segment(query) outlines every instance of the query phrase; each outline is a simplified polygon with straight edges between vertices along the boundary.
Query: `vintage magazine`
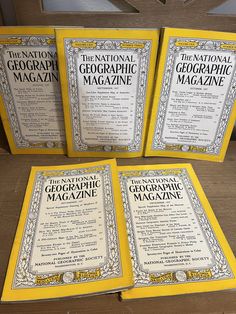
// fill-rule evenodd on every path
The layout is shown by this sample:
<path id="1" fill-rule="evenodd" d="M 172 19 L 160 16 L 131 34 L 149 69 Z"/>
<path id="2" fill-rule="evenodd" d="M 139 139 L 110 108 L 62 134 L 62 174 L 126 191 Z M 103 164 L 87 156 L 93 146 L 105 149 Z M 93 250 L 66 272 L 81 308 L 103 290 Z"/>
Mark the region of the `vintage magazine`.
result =
<path id="1" fill-rule="evenodd" d="M 164 28 L 159 59 L 156 84 L 145 156 L 160 156 L 179 157 L 223 162 L 236 116 L 236 106 L 235 102 L 236 88 L 236 34 L 210 31 L 179 29 L 174 29 Z"/>
<path id="2" fill-rule="evenodd" d="M 68 156 L 123 157 L 137 157 L 143 155 L 144 145 L 146 134 L 146 128 L 152 92 L 159 34 L 159 30 L 125 29 L 56 29 L 57 46 L 62 92 L 68 152 Z"/>
<path id="3" fill-rule="evenodd" d="M 0 112 L 12 154 L 60 154 L 65 153 L 65 140 L 64 121 L 58 69 L 54 30 L 52 27 L 0 27 Z"/>
<path id="4" fill-rule="evenodd" d="M 1 301 L 20 301 L 46 299 L 97 294 L 102 293 L 120 291 L 133 285 L 133 280 L 131 262 L 128 245 L 122 201 L 115 160 L 111 160 L 84 164 L 41 167 L 32 167 L 21 214 L 11 254 Z"/>
<path id="5" fill-rule="evenodd" d="M 166 165 L 126 166 L 118 168 L 124 207 L 127 223 L 127 230 L 133 267 L 135 286 L 129 290 L 122 292 L 122 299 L 142 298 L 219 290 L 236 288 L 236 262 L 233 254 L 214 215 L 209 203 L 195 174 L 190 164 L 172 164 Z"/>

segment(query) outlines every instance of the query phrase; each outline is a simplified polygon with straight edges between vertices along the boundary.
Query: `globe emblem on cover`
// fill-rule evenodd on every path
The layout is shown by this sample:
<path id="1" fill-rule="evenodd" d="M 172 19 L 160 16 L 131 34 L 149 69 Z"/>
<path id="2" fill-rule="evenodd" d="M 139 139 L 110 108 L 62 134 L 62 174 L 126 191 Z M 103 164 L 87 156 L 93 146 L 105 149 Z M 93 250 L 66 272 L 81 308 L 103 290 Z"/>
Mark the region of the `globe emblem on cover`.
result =
<path id="1" fill-rule="evenodd" d="M 53 148 L 54 147 L 54 143 L 50 141 L 49 140 L 46 144 L 47 148 Z"/>
<path id="2" fill-rule="evenodd" d="M 205 44 L 206 49 L 213 49 L 214 47 L 214 43 L 211 41 L 207 41 Z"/>
<path id="3" fill-rule="evenodd" d="M 112 150 L 112 147 L 108 145 L 105 145 L 104 147 L 104 151 L 109 152 Z"/>
<path id="4" fill-rule="evenodd" d="M 42 44 L 40 40 L 40 38 L 36 37 L 30 37 L 28 40 L 28 45 L 36 46 L 40 46 Z"/>
<path id="5" fill-rule="evenodd" d="M 182 282 L 186 281 L 187 277 L 185 272 L 183 271 L 177 271 L 175 274 L 176 279 L 181 282 Z"/>
<path id="6" fill-rule="evenodd" d="M 183 145 L 181 149 L 183 152 L 187 152 L 189 150 L 189 146 L 187 145 Z"/>
<path id="7" fill-rule="evenodd" d="M 68 272 L 64 273 L 62 278 L 63 280 L 63 282 L 68 283 L 72 282 L 74 279 L 74 273 L 72 272 Z"/>
<path id="8" fill-rule="evenodd" d="M 113 44 L 112 41 L 107 40 L 104 44 L 104 48 L 107 49 L 112 49 L 113 48 Z"/>

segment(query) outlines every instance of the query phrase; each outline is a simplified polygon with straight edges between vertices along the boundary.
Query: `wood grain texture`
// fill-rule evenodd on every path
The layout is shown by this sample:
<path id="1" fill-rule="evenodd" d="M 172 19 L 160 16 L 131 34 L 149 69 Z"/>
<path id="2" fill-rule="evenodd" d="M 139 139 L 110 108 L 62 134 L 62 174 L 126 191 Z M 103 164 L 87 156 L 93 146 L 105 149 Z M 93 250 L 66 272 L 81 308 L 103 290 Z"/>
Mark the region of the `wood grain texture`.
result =
<path id="1" fill-rule="evenodd" d="M 87 27 L 106 27 L 113 28 L 118 27 L 123 28 L 134 27 L 159 28 L 164 26 L 179 28 L 177 27 L 187 28 L 206 29 L 224 31 L 236 31 L 236 16 L 224 16 L 208 14 L 208 11 L 224 2 L 224 0 L 213 0 L 209 1 L 201 0 L 168 0 L 164 1 L 152 0 L 125 0 L 138 11 L 138 13 L 102 12 L 70 12 L 66 13 L 62 12 L 46 12 L 42 10 L 41 0 L 14 0 L 18 25 L 75 25 Z"/>
<path id="2" fill-rule="evenodd" d="M 0 25 L 3 26 L 4 24 L 4 23 L 1 7 L 0 9 Z"/>
<path id="3" fill-rule="evenodd" d="M 236 313 L 236 291 L 227 291 L 208 293 L 204 293 L 166 297 L 159 297 L 147 300 L 147 299 L 132 301 L 120 301 L 117 293 L 115 294 L 78 298 L 69 298 L 62 300 L 44 301 L 31 303 L 9 304 L 4 304 L 0 305 L 0 314 L 22 313 L 33 314 L 46 314 L 51 313 L 66 314 L 89 313 L 103 314 L 110 313 L 114 314 L 119 313 L 125 314 L 136 313 L 203 313 Z M 0 160 L 1 179 L 0 182 L 0 218 L 0 290 L 2 288 L 9 257 L 19 217 L 30 170 L 31 166 L 56 165 L 73 164 L 98 160 L 102 158 L 67 158 L 66 156 L 26 155 L 1 155 Z M 119 165 L 156 164 L 184 163 L 191 162 L 216 215 L 228 241 L 235 255 L 236 252 L 236 142 L 231 142 L 224 163 L 219 163 L 171 158 L 145 158 L 123 159 L 117 160 Z"/>
<path id="4" fill-rule="evenodd" d="M 4 154 L 8 154 L 10 153 L 10 149 L 8 143 L 5 132 L 4 131 L 3 125 L 0 117 L 0 155 Z"/>

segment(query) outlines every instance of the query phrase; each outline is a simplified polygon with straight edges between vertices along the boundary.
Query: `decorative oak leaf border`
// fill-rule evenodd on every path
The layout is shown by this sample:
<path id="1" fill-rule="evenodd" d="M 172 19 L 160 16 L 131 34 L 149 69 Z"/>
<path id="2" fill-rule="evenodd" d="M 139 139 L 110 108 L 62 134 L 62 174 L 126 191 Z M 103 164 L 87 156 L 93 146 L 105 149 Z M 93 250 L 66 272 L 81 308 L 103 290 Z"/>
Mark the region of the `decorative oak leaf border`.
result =
<path id="1" fill-rule="evenodd" d="M 4 104 L 6 109 L 15 144 L 17 148 L 61 148 L 65 146 L 65 141 L 29 141 L 23 137 L 16 108 L 17 104 L 15 102 L 11 89 L 11 85 L 7 75 L 7 72 L 4 61 L 4 54 L 7 49 L 17 47 L 47 47 L 55 42 L 55 37 L 51 36 L 17 36 L 15 35 L 10 37 L 7 36 L 3 39 L 9 40 L 18 41 L 18 44 L 0 44 L 0 91 L 3 97 Z"/>
<path id="2" fill-rule="evenodd" d="M 53 286 L 84 282 L 88 282 L 113 278 L 120 277 L 122 273 L 120 262 L 120 251 L 117 233 L 117 227 L 114 201 L 113 197 L 114 193 L 112 186 L 111 168 L 108 164 L 99 168 L 95 167 L 69 170 L 63 170 L 53 171 L 51 178 L 55 178 L 56 174 L 60 176 L 68 177 L 77 175 L 90 174 L 100 174 L 102 178 L 102 183 L 104 191 L 104 211 L 106 231 L 107 256 L 104 264 L 99 266 L 99 270 L 100 274 L 99 278 L 94 279 L 85 277 L 78 281 L 73 275 L 73 272 L 56 273 L 57 276 L 53 273 L 47 273 L 40 275 L 41 279 L 52 277 L 56 277 L 56 278 L 48 283 L 42 284 L 39 286 Z M 29 207 L 23 235 L 13 282 L 13 289 L 34 287 L 37 286 L 37 274 L 33 273 L 30 268 L 30 264 L 34 241 L 34 237 L 39 217 L 40 204 L 42 196 L 44 183 L 50 176 L 50 171 L 43 172 L 39 171 L 36 175 L 32 196 Z M 97 269 L 98 268 L 83 269 L 83 272 L 92 272 L 96 273 Z M 55 280 L 60 276 L 61 280 Z M 75 271 L 80 271 L 80 269 L 76 269 Z"/>
<path id="3" fill-rule="evenodd" d="M 154 136 L 152 144 L 152 150 L 164 150 L 187 151 L 190 146 L 184 145 L 180 145 L 174 142 L 168 145 L 162 140 L 162 136 L 166 114 L 174 68 L 174 63 L 177 55 L 184 50 L 189 49 L 187 50 L 215 51 L 228 51 L 228 49 L 222 47 L 229 45 L 235 45 L 235 42 L 215 40 L 194 39 L 184 38 L 170 38 L 168 46 L 168 53 L 166 61 L 160 98 L 158 106 Z M 229 118 L 233 107 L 236 95 L 236 72 L 234 72 L 226 97 L 223 109 L 219 121 L 215 137 L 210 145 L 206 146 L 202 146 L 193 144 L 196 148 L 190 152 L 193 153 L 199 153 L 200 150 L 202 154 L 214 155 L 218 155 L 220 152 L 223 140 L 228 123 Z M 190 42 L 196 43 L 196 45 L 188 46 L 188 48 L 176 45 L 177 41 L 192 43 Z M 235 55 L 236 51 L 231 51 L 231 53 Z"/>
<path id="4" fill-rule="evenodd" d="M 149 65 L 151 46 L 151 41 L 145 41 L 137 40 L 133 41 L 123 40 L 104 40 L 84 39 L 82 40 L 78 38 L 72 40 L 71 38 L 64 39 L 65 52 L 67 63 L 67 75 L 69 86 L 69 103 L 73 134 L 73 144 L 75 151 L 109 151 L 124 152 L 124 148 L 126 152 L 133 152 L 140 151 L 142 142 L 143 123 L 146 98 L 147 80 Z M 130 145 L 123 147 L 121 146 L 113 146 L 106 145 L 90 146 L 83 142 L 81 135 L 81 126 L 79 108 L 79 91 L 77 75 L 76 60 L 78 53 L 83 52 L 85 48 L 79 48 L 72 45 L 75 42 L 80 42 L 84 44 L 89 43 L 88 44 L 94 43 L 93 47 L 87 48 L 86 51 L 91 50 L 100 50 L 109 51 L 116 50 L 114 51 L 124 50 L 122 44 L 138 45 L 143 44 L 143 48 L 136 48 L 131 50 L 125 48 L 125 51 L 131 51 L 139 56 L 140 63 L 136 96 L 136 105 L 134 135 L 133 141 Z"/>
<path id="5" fill-rule="evenodd" d="M 129 171 L 120 172 L 119 176 L 121 185 L 121 190 L 125 212 L 128 236 L 133 265 L 134 279 L 136 287 L 159 285 L 173 284 L 184 281 L 188 282 L 205 281 L 221 280 L 234 277 L 229 265 L 225 257 L 217 240 L 205 213 L 204 209 L 194 188 L 190 178 L 186 170 L 184 169 L 173 169 L 173 174 L 170 169 L 166 174 L 166 170 L 140 171 L 136 172 L 135 176 L 129 176 Z M 210 271 L 212 277 L 207 279 L 199 277 L 193 278 L 187 278 L 187 273 L 193 271 L 200 274 L 204 269 L 194 269 L 178 270 L 172 271 L 172 276 L 168 276 L 170 272 L 149 272 L 143 269 L 139 263 L 138 254 L 137 242 L 135 238 L 134 227 L 134 223 L 132 217 L 131 210 L 128 198 L 127 179 L 131 178 L 136 179 L 139 177 L 167 176 L 171 176 L 175 175 L 180 179 L 187 192 L 188 197 L 192 205 L 194 211 L 212 254 L 214 261 L 213 265 L 205 270 L 206 272 Z M 150 280 L 150 274 L 151 274 L 158 278 L 159 277 L 165 278 L 162 282 L 154 282 Z M 178 278 L 182 278 L 179 281 Z"/>

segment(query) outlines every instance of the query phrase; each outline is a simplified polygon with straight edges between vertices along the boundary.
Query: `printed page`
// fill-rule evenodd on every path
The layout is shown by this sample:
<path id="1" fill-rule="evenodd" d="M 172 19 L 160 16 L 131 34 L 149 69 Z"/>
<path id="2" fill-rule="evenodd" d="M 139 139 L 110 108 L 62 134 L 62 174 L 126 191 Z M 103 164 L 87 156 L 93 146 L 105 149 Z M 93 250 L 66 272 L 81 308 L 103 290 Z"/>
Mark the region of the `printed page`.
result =
<path id="1" fill-rule="evenodd" d="M 154 30 L 149 32 L 129 30 L 91 30 L 87 29 L 69 30 L 60 29 L 56 31 L 62 88 L 64 100 L 63 104 L 66 117 L 66 127 L 70 135 L 67 139 L 69 156 L 92 156 L 96 156 L 133 157 L 142 155 L 145 134 L 154 74 L 158 32 Z"/>
<path id="2" fill-rule="evenodd" d="M 35 230 L 34 243 L 31 253 L 31 258 L 29 262 L 29 267 L 33 273 L 41 274 L 57 272 L 64 273 L 64 276 L 73 275 L 75 274 L 70 272 L 77 269 L 100 268 L 107 258 L 106 246 L 107 246 L 105 216 L 104 207 L 104 189 L 102 185 L 103 177 L 99 174 L 81 174 L 82 175 L 68 176 L 69 177 L 61 176 L 46 179 L 42 187 L 43 191 L 39 208 L 39 214 Z"/>
<path id="3" fill-rule="evenodd" d="M 39 299 L 53 297 L 98 293 L 104 291 L 121 290 L 132 285 L 132 279 L 129 253 L 124 221 L 121 210 L 121 196 L 113 197 L 114 188 L 119 189 L 115 163 L 112 161 L 70 166 L 46 167 L 37 167 L 33 169 L 26 198 L 27 203 L 23 209 L 25 217 L 24 228 L 19 229 L 17 236 L 22 232 L 21 241 L 16 240 L 12 251 L 16 258 L 12 257 L 10 262 L 11 272 L 12 279 L 6 279 L 6 286 L 10 284 L 10 291 L 3 293 L 11 295 L 12 300 Z M 28 296 L 23 293 L 26 288 L 30 291 Z M 61 289 L 53 291 L 53 287 Z M 16 262 L 15 268 L 11 265 Z"/>
<path id="4" fill-rule="evenodd" d="M 13 141 L 14 142 L 9 144 L 19 150 L 28 150 L 25 152 L 30 152 L 37 149 L 47 152 L 47 150 L 57 150 L 62 152 L 65 145 L 64 120 L 59 79 L 56 48 L 53 35 L 44 35 L 14 34 L 11 39 L 8 35 L 0 34 L 0 40 L 2 44 L 1 49 L 1 65 L 2 71 L 1 88 L 4 106 L 7 115 Z"/>
<path id="5" fill-rule="evenodd" d="M 201 31 L 197 35 L 197 31 L 184 30 L 182 36 L 178 37 L 178 30 L 170 30 L 170 35 L 167 30 L 164 39 L 159 67 L 159 77 L 157 81 L 151 125 L 152 130 L 149 135 L 149 142 L 147 150 L 152 154 L 166 155 L 180 157 L 199 158 L 218 161 L 223 160 L 227 146 L 226 142 L 229 138 L 235 116 L 235 100 L 236 58 L 235 53 L 236 41 L 230 38 L 230 34 L 208 33 Z"/>
<path id="6" fill-rule="evenodd" d="M 231 82 L 234 75 L 236 57 L 231 51 L 216 51 L 213 53 L 208 46 L 208 49 L 194 49 L 190 50 L 187 48 L 183 49 L 175 58 L 174 69 L 170 87 L 169 96 L 166 106 L 166 113 L 162 136 L 162 140 L 167 144 L 184 145 L 186 151 L 189 144 L 190 145 L 205 147 L 212 145 L 216 135 L 222 115 Z"/>
<path id="7" fill-rule="evenodd" d="M 81 124 L 81 141 L 87 145 L 128 146 L 134 141 L 134 132 L 137 107 L 138 80 L 140 73 L 140 56 L 135 52 L 124 50 L 125 51 L 109 50 L 101 50 L 95 49 L 86 51 L 78 52 L 76 59 L 77 76 L 79 95 L 79 112 Z"/>
<path id="8" fill-rule="evenodd" d="M 179 284 L 211 282 L 229 279 L 234 277 L 231 269 L 205 211 L 201 200 L 198 195 L 187 167 L 181 166 L 166 169 L 162 166 L 138 167 L 128 171 L 126 167 L 119 167 L 120 179 L 127 222 L 131 254 L 133 261 L 133 268 L 135 279 L 135 288 L 123 293 L 124 298 L 135 297 L 137 289 L 147 287 L 170 287 L 169 294 L 173 294 L 172 287 Z M 158 295 L 158 288 L 151 293 Z M 141 290 L 136 294 L 141 297 Z"/>

